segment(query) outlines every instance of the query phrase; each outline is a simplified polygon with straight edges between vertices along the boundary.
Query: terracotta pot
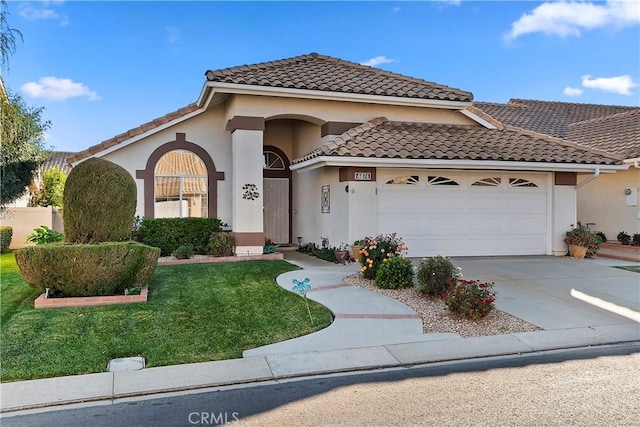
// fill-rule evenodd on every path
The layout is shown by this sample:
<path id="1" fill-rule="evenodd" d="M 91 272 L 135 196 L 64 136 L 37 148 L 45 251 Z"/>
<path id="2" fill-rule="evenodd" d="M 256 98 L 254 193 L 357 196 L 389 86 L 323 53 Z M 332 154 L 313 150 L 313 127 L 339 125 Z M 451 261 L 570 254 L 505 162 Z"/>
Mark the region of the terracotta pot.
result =
<path id="1" fill-rule="evenodd" d="M 587 248 L 583 246 L 569 244 L 569 253 L 572 258 L 582 259 L 586 256 Z"/>
<path id="2" fill-rule="evenodd" d="M 345 264 L 349 259 L 349 252 L 347 251 L 334 251 L 334 254 L 336 259 L 338 263 Z"/>

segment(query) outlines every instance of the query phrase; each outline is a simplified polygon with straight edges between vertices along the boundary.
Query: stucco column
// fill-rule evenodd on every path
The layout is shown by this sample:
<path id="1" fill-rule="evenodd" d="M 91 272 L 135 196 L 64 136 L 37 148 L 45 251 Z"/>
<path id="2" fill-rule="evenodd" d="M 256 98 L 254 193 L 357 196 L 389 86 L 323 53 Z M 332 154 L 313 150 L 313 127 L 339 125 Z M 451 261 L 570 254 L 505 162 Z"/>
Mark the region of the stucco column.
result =
<path id="1" fill-rule="evenodd" d="M 264 242 L 263 213 L 263 163 L 263 141 L 264 119 L 256 117 L 241 117 L 237 116 L 227 122 L 227 130 L 232 131 L 232 226 L 236 239 L 236 255 L 243 256 L 262 254 Z"/>

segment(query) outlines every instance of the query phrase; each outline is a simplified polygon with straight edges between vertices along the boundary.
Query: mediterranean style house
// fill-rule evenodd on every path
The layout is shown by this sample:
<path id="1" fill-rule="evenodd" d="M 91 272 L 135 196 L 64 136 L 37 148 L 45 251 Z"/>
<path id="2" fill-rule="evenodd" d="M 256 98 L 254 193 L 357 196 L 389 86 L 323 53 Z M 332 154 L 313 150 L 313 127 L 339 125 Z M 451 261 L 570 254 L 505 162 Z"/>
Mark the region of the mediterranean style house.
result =
<path id="1" fill-rule="evenodd" d="M 284 245 L 327 240 L 334 246 L 381 233 L 398 233 L 407 243 L 409 256 L 433 256 L 565 254 L 564 233 L 575 225 L 579 177 L 611 174 L 628 168 L 619 155 L 507 124 L 472 103 L 472 93 L 323 55 L 312 53 L 282 60 L 207 71 L 203 88 L 196 102 L 69 157 L 73 165 L 95 155 L 118 164 L 130 172 L 138 184 L 138 214 L 148 217 L 177 216 L 217 216 L 235 231 L 237 255 L 262 253 L 265 238 Z"/>

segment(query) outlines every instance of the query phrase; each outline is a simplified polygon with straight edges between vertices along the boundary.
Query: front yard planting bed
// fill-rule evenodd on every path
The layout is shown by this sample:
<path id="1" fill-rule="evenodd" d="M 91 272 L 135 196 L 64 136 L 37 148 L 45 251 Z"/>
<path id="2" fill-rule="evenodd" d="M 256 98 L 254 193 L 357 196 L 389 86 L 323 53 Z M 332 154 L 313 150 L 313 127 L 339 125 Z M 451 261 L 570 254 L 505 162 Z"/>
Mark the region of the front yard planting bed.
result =
<path id="1" fill-rule="evenodd" d="M 324 307 L 309 300 L 315 326 L 311 325 L 305 304 L 298 295 L 285 291 L 275 283 L 275 276 L 296 268 L 285 261 L 248 261 L 240 263 L 225 263 L 158 266 L 149 287 L 148 303 L 138 304 L 37 310 L 33 308 L 34 300 L 42 292 L 29 286 L 23 279 L 15 263 L 12 252 L 0 256 L 0 337 L 2 344 L 2 361 L 0 377 L 3 382 L 105 371 L 109 359 L 134 356 L 144 356 L 148 367 L 226 359 L 241 357 L 244 350 L 304 335 L 329 326 L 332 314 Z"/>

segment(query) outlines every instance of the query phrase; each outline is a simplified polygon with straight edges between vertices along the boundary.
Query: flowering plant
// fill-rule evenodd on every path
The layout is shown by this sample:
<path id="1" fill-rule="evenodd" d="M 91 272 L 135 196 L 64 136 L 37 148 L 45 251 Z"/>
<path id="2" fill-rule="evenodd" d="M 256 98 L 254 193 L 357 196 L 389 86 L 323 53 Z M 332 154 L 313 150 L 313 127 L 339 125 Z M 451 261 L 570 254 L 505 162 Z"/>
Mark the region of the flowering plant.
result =
<path id="1" fill-rule="evenodd" d="M 418 268 L 417 275 L 418 289 L 422 292 L 432 296 L 441 296 L 455 279 L 462 277 L 461 268 L 455 266 L 449 258 L 440 254 L 435 257 L 421 260 Z"/>
<path id="2" fill-rule="evenodd" d="M 363 248 L 361 252 L 360 261 L 362 266 L 361 271 L 366 279 L 375 279 L 378 269 L 383 262 L 390 258 L 402 255 L 406 253 L 407 249 L 402 238 L 398 237 L 395 232 L 391 234 L 381 234 L 375 237 L 365 237 L 363 241 Z"/>
<path id="3" fill-rule="evenodd" d="M 339 246 L 335 248 L 335 250 L 341 252 L 348 251 L 349 249 L 349 245 L 342 242 Z"/>
<path id="4" fill-rule="evenodd" d="M 448 289 L 443 296 L 446 305 L 450 310 L 459 315 L 472 319 L 479 319 L 485 316 L 495 308 L 496 293 L 493 289 L 493 282 L 482 282 L 479 280 L 470 280 L 458 278 L 453 281 Z"/>

